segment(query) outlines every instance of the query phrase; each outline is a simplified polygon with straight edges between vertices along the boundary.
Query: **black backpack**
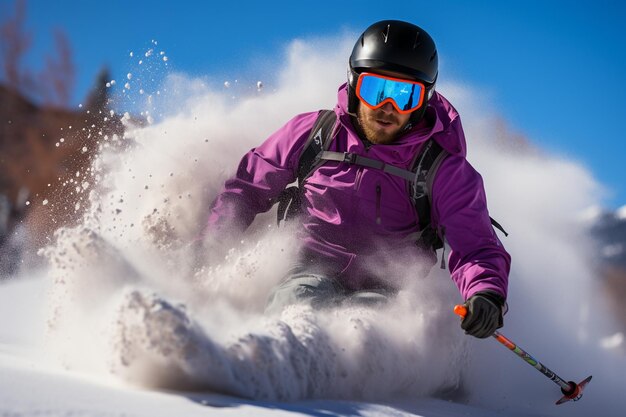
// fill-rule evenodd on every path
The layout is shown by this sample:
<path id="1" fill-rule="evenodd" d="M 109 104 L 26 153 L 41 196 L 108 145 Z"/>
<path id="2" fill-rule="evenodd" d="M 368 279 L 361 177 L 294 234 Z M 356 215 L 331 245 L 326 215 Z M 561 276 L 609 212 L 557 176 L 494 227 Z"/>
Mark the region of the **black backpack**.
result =
<path id="1" fill-rule="evenodd" d="M 415 158 L 410 171 L 373 159 L 347 152 L 334 152 L 328 150 L 334 136 L 337 118 L 335 112 L 331 110 L 321 110 L 306 142 L 299 160 L 297 175 L 297 183 L 286 188 L 278 197 L 278 223 L 292 219 L 300 213 L 302 197 L 302 187 L 307 178 L 321 165 L 326 161 L 330 160 L 359 165 L 382 170 L 390 174 L 401 177 L 407 181 L 408 185 L 409 195 L 417 212 L 420 230 L 413 237 L 418 247 L 433 252 L 443 247 L 443 230 L 441 235 L 432 227 L 430 214 L 431 200 L 431 189 L 437 171 L 442 161 L 449 155 L 436 141 L 431 138 Z M 492 225 L 508 236 L 500 224 L 490 217 Z"/>

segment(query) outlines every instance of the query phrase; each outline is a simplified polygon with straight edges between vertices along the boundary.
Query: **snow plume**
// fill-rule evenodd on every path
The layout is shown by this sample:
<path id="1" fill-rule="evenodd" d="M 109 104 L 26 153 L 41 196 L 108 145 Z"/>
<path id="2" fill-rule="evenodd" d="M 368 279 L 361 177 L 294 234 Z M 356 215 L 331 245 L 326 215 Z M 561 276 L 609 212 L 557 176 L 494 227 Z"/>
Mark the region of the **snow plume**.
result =
<path id="1" fill-rule="evenodd" d="M 588 257 L 590 243 L 573 221 L 580 212 L 597 202 L 599 187 L 588 172 L 577 163 L 535 151 L 506 139 L 476 91 L 443 80 L 438 88 L 460 109 L 466 130 L 471 160 L 484 176 L 492 213 L 512 234 L 504 242 L 514 259 L 505 332 L 565 378 L 579 380 L 593 373 L 595 378 L 582 401 L 574 407 L 553 408 L 559 392 L 555 385 L 492 340 L 476 340 L 464 336 L 451 310 L 460 299 L 446 273 L 437 270 L 425 279 L 411 283 L 392 306 L 377 311 L 351 305 L 319 313 L 302 306 L 289 307 L 278 317 L 262 315 L 266 297 L 287 271 L 298 247 L 288 230 L 274 227 L 274 214 L 260 214 L 248 233 L 234 247 L 199 253 L 190 244 L 202 229 L 208 204 L 235 169 L 239 158 L 298 112 L 334 107 L 337 86 L 343 82 L 353 36 L 340 39 L 292 42 L 280 64 L 271 69 L 274 80 L 256 76 L 248 89 L 223 80 L 191 80 L 182 75 L 171 75 L 165 88 L 175 99 L 166 105 L 172 114 L 128 133 L 123 150 L 110 150 L 97 158 L 98 185 L 91 195 L 92 206 L 81 225 L 58 231 L 56 244 L 46 249 L 55 283 L 51 297 L 50 336 L 65 363 L 70 367 L 99 369 L 140 385 L 184 389 L 209 389 L 254 398 L 295 400 L 314 397 L 388 400 L 395 396 L 465 394 L 464 400 L 492 408 L 527 411 L 531 414 L 592 414 L 591 409 L 615 412 L 605 394 L 619 381 L 616 369 L 625 361 L 599 348 L 595 341 L 610 330 L 610 320 L 593 294 L 595 286 Z"/>

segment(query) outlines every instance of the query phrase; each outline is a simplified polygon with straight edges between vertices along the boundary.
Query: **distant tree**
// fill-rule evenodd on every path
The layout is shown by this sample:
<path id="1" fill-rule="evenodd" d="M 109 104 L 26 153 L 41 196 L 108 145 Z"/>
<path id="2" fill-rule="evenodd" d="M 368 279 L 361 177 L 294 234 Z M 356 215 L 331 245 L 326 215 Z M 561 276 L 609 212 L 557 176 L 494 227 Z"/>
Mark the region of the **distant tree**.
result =
<path id="1" fill-rule="evenodd" d="M 27 0 L 16 0 L 14 16 L 7 15 L 6 21 L 0 23 L 0 50 L 1 66 L 0 79 L 8 86 L 45 104 L 64 106 L 69 104 L 75 81 L 75 71 L 70 44 L 68 38 L 62 30 L 56 29 L 54 33 L 55 49 L 54 53 L 46 58 L 46 65 L 36 78 L 31 71 L 22 67 L 22 60 L 32 43 L 32 35 L 25 28 Z"/>
<path id="2" fill-rule="evenodd" d="M 96 78 L 96 82 L 94 87 L 88 95 L 86 100 L 87 108 L 91 110 L 93 115 L 97 115 L 98 111 L 106 109 L 109 103 L 109 90 L 105 86 L 107 81 L 111 79 L 110 73 L 107 68 L 103 68 L 98 74 Z"/>

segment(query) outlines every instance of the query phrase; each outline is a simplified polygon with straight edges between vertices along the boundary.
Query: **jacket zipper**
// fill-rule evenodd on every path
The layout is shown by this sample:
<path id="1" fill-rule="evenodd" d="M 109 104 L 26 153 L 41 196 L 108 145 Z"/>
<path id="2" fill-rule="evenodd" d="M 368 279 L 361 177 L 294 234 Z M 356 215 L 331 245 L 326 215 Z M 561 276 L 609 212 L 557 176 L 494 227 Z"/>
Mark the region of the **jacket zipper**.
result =
<path id="1" fill-rule="evenodd" d="M 381 192 L 381 187 L 378 183 L 376 186 L 376 224 L 380 225 L 381 223 L 381 196 L 382 190 Z"/>

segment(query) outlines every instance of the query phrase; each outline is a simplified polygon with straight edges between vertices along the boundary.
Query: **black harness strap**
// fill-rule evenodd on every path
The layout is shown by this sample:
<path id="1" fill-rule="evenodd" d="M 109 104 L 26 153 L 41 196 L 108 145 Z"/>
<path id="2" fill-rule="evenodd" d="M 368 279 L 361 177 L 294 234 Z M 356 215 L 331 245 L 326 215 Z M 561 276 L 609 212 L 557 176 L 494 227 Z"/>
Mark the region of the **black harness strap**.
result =
<path id="1" fill-rule="evenodd" d="M 357 165 L 364 166 L 369 168 L 378 169 L 388 173 L 402 178 L 408 181 L 413 182 L 415 179 L 415 174 L 411 171 L 400 168 L 393 165 L 387 164 L 382 161 L 347 152 L 323 151 L 319 158 L 322 160 L 337 161 Z"/>

